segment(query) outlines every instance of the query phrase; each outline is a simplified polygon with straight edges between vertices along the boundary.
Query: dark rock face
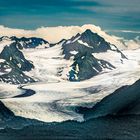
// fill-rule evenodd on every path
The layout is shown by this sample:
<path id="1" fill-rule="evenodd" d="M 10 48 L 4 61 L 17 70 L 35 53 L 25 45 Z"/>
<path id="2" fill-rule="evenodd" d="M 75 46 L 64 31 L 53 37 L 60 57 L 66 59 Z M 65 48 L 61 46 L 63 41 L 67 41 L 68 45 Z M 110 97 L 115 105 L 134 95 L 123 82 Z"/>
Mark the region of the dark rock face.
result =
<path id="1" fill-rule="evenodd" d="M 66 41 L 64 41 L 63 45 L 62 43 L 63 50 L 63 54 L 66 56 L 63 58 L 68 59 L 72 56 L 75 56 L 70 52 L 74 51 L 79 52 L 79 50 L 85 50 L 86 52 L 88 51 L 92 53 L 96 53 L 105 52 L 108 50 L 116 51 L 116 52 L 121 54 L 123 58 L 126 58 L 124 54 L 115 46 L 114 45 L 115 50 L 112 49 L 111 46 L 112 45 L 114 44 L 109 44 L 111 43 L 105 41 L 105 39 L 100 36 L 96 33 L 94 33 L 90 30 L 89 29 L 87 30 L 81 34 L 78 34 L 74 37 L 73 37 L 70 39 Z"/>
<path id="2" fill-rule="evenodd" d="M 96 118 L 105 116 L 110 115 L 139 115 L 140 113 L 139 109 L 140 107 L 140 80 L 138 80 L 132 85 L 127 85 L 120 88 L 115 91 L 111 94 L 107 96 L 104 98 L 94 106 L 91 108 L 83 107 L 79 107 L 77 108 L 77 112 L 78 112 L 85 115 L 84 116 L 85 120 L 88 120 L 92 118 Z"/>
<path id="3" fill-rule="evenodd" d="M 0 81 L 3 82 L 13 84 L 23 84 L 28 83 L 35 82 L 34 79 L 33 79 L 30 77 L 26 75 L 21 71 L 16 68 L 14 69 L 12 69 L 9 73 L 1 75 L 0 76 Z"/>
<path id="4" fill-rule="evenodd" d="M 116 46 L 105 41 L 105 39 L 100 36 L 96 33 L 94 33 L 90 30 L 89 29 L 87 30 L 81 34 L 78 33 L 77 35 L 68 40 L 64 39 L 57 43 L 62 45 L 62 51 L 64 55 L 64 59 L 70 59 L 73 55 L 74 59 L 74 62 L 71 67 L 72 67 L 71 71 L 69 73 L 69 80 L 72 81 L 79 81 L 83 80 L 88 79 L 98 74 L 103 71 L 104 68 L 110 69 L 114 69 L 115 67 L 109 63 L 103 60 L 99 60 L 94 57 L 93 54 L 96 53 L 105 52 L 109 50 L 114 51 L 120 54 L 122 58 L 123 59 L 127 59 L 126 57 Z M 5 73 L 6 74 L 1 76 L 2 81 L 8 81 L 9 83 L 8 76 L 9 76 L 14 79 L 13 76 L 14 75 L 15 77 L 19 77 L 17 81 L 15 78 L 14 82 L 10 80 L 10 83 L 17 83 L 33 82 L 33 79 L 29 77 L 25 77 L 27 76 L 22 72 L 26 71 L 30 71 L 34 67 L 31 61 L 26 60 L 23 54 L 20 50 L 24 48 L 34 48 L 40 45 L 44 44 L 48 45 L 49 43 L 46 41 L 42 39 L 33 37 L 31 38 L 24 38 L 26 37 L 19 38 L 12 36 L 14 37 L 4 37 L 0 38 L 0 40 L 6 40 L 15 41 L 10 46 L 6 46 L 3 50 L 0 55 L 0 58 L 4 59 L 6 63 L 1 63 L 0 66 L 2 72 L 5 72 Z M 5 71 L 4 67 L 8 67 L 12 69 L 9 73 L 6 72 Z M 48 46 L 52 47 L 57 44 L 51 44 Z M 15 76 L 16 72 L 17 76 Z"/>
<path id="5" fill-rule="evenodd" d="M 21 84 L 31 82 L 35 82 L 34 79 L 28 76 L 23 72 L 28 71 L 29 71 L 33 69 L 34 67 L 33 63 L 25 58 L 23 52 L 19 50 L 21 50 L 24 48 L 35 48 L 40 45 L 43 45 L 43 47 L 48 47 L 49 45 L 49 43 L 43 39 L 34 37 L 29 38 L 21 37 L 23 38 L 18 38 L 14 36 L 10 37 L 4 36 L 0 38 L 0 41 L 11 41 L 11 44 L 7 46 L 4 47 L 4 48 L 0 54 L 0 59 L 4 59 L 5 61 L 0 63 L 0 81 L 3 82 L 14 84 Z"/>
<path id="6" fill-rule="evenodd" d="M 20 48 L 35 48 L 40 45 L 45 44 L 46 44 L 46 48 L 47 47 L 48 42 L 43 39 L 34 37 L 29 38 L 21 37 L 23 38 L 11 37 L 11 40 L 15 41 L 15 43 L 16 41 L 19 47 Z"/>
<path id="7" fill-rule="evenodd" d="M 14 113 L 11 111 L 0 101 L 0 121 L 2 121 L 10 119 L 14 117 Z"/>
<path id="8" fill-rule="evenodd" d="M 15 42 L 13 43 L 9 46 L 5 46 L 3 50 L 0 55 L 0 58 L 5 60 L 10 64 L 15 67 L 19 67 L 17 68 L 23 71 L 29 71 L 34 67 L 32 63 L 25 59 L 24 55 L 23 54 L 17 47 Z"/>
<path id="9" fill-rule="evenodd" d="M 24 49 L 29 48 L 35 48 L 40 45 L 44 45 L 42 44 L 46 45 L 47 48 L 49 43 L 45 40 L 41 38 L 31 37 L 32 38 L 21 37 L 23 38 L 18 38 L 14 36 L 10 37 L 4 36 L 0 38 L 0 41 L 5 40 L 10 40 L 16 42 L 16 46 L 20 49 L 26 48 Z"/>
<path id="10" fill-rule="evenodd" d="M 106 52 L 107 50 L 111 50 L 111 48 L 108 42 L 105 41 L 104 38 L 103 38 L 96 33 L 91 32 L 90 30 L 86 30 L 81 36 L 82 37 L 78 38 L 84 42 L 86 42 L 89 46 L 93 46 L 93 52 L 98 52 L 96 53 L 101 52 Z"/>
<path id="11" fill-rule="evenodd" d="M 5 61 L 0 63 L 0 71 L 6 71 L 6 69 L 11 69 L 7 74 L 7 72 L 1 75 L 0 76 L 0 81 L 8 83 L 17 84 L 32 82 L 34 82 L 34 80 L 33 79 L 29 77 L 24 74 L 24 71 L 29 71 L 34 68 L 34 66 L 30 61 L 26 60 L 22 52 L 17 48 L 16 43 L 17 42 L 15 42 L 8 46 L 5 46 L 3 50 L 0 55 L 0 59 L 4 59 Z"/>
<path id="12" fill-rule="evenodd" d="M 63 44 L 63 54 L 65 54 L 65 58 L 68 59 L 72 56 L 71 51 L 78 51 L 82 49 L 86 51 L 93 52 L 93 53 L 106 52 L 107 50 L 111 50 L 110 44 L 103 39 L 102 37 L 97 34 L 90 31 L 91 30 L 86 30 L 85 32 L 80 35 L 81 34 L 78 34 L 74 37 L 73 37 L 69 40 Z M 82 41 L 83 44 L 79 43 L 79 41 Z M 88 47 L 83 43 L 85 43 L 90 47 Z"/>
<path id="13" fill-rule="evenodd" d="M 72 81 L 79 81 L 88 79 L 98 74 L 105 68 L 110 69 L 114 69 L 115 67 L 106 61 L 97 59 L 89 52 L 82 51 L 75 55 L 74 59 L 74 63 L 72 64 L 72 68 L 70 72 L 69 73 L 69 80 Z"/>
<path id="14" fill-rule="evenodd" d="M 52 47 L 56 45 L 63 44 L 68 40 L 65 39 L 64 39 L 60 40 L 60 41 L 56 43 L 50 44 L 50 47 Z"/>
<path id="15" fill-rule="evenodd" d="M 2 36 L 1 38 L 0 36 L 0 42 L 4 40 L 11 40 L 10 37 L 6 36 Z"/>
<path id="16" fill-rule="evenodd" d="M 115 68 L 113 65 L 106 61 L 97 59 L 92 55 L 95 53 L 107 52 L 109 50 L 114 51 L 117 53 L 119 53 L 122 59 L 127 59 L 126 57 L 116 46 L 105 41 L 105 39 L 100 36 L 96 33 L 91 32 L 93 31 L 87 30 L 81 34 L 78 34 L 74 37 L 68 40 L 63 42 L 62 47 L 65 60 L 66 59 L 70 59 L 73 55 L 74 59 L 74 62 L 71 67 L 73 68 L 69 71 L 69 80 L 72 81 L 79 81 L 88 79 L 98 74 L 104 70 L 102 69 L 109 69 L 111 70 Z"/>

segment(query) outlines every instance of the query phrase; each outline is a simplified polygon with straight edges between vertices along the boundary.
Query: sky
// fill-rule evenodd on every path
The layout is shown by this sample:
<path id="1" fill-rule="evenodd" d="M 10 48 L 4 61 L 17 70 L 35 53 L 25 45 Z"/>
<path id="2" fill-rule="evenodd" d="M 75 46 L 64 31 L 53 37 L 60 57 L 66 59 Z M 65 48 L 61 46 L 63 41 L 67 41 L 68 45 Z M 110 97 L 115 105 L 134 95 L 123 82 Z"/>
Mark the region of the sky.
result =
<path id="1" fill-rule="evenodd" d="M 43 26 L 47 27 L 50 26 L 64 26 L 77 25 L 92 24 L 100 26 L 105 30 L 110 31 L 108 32 L 113 32 L 116 34 L 120 33 L 120 31 L 129 30 L 131 35 L 135 34 L 135 35 L 140 33 L 132 32 L 133 31 L 140 31 L 140 1 L 138 0 L 83 0 L 0 0 L 0 25 L 4 25 L 4 26 L 13 28 L 34 29 Z M 121 33 L 126 34 L 126 31 Z"/>

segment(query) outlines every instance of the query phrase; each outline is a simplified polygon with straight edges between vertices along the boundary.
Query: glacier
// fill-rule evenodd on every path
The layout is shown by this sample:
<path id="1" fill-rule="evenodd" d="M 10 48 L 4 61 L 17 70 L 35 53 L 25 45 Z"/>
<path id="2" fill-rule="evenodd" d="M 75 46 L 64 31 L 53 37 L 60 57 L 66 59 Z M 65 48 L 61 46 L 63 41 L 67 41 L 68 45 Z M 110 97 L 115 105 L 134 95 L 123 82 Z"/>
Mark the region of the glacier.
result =
<path id="1" fill-rule="evenodd" d="M 84 121 L 83 115 L 76 112 L 75 108 L 79 106 L 86 107 L 92 107 L 102 100 L 105 97 L 109 95 L 119 88 L 126 85 L 132 85 L 135 81 L 139 79 L 140 73 L 140 62 L 139 64 L 140 59 L 139 57 L 140 49 L 134 51 L 130 50 L 125 50 L 124 53 L 129 58 L 122 63 L 118 60 L 118 56 L 116 56 L 111 52 L 107 52 L 103 54 L 97 54 L 99 58 L 103 57 L 107 59 L 108 61 L 113 63 L 117 67 L 115 70 L 111 71 L 104 72 L 88 80 L 80 82 L 71 82 L 67 81 L 62 78 L 57 78 L 56 74 L 57 66 L 68 65 L 70 62 L 65 60 L 64 62 L 61 58 L 59 59 L 52 58 L 61 53 L 58 45 L 54 47 L 53 47 L 45 50 L 45 51 L 41 49 L 40 51 L 24 50 L 29 52 L 24 54 L 28 57 L 34 59 L 38 67 L 32 70 L 31 74 L 38 79 L 43 79 L 42 82 L 32 83 L 34 84 L 28 84 L 22 85 L 24 89 L 30 89 L 36 92 L 32 96 L 12 98 L 12 97 L 1 99 L 5 106 L 9 108 L 16 116 L 22 116 L 22 117 L 35 119 L 46 122 L 60 122 L 70 120 Z M 16 95 L 21 94 L 21 91 L 16 92 L 17 89 L 15 88 Z M 51 64 L 48 66 L 44 65 L 47 63 L 48 65 L 50 60 Z M 9 96 L 6 91 L 4 96 Z M 41 71 L 43 67 L 46 72 Z M 48 73 L 47 74 L 46 78 L 44 74 L 44 73 Z M 48 82 L 44 82 L 47 78 Z M 55 76 L 50 76 L 53 74 Z M 8 87 L 3 87 L 4 89 Z M 54 52 L 54 55 L 51 53 Z"/>

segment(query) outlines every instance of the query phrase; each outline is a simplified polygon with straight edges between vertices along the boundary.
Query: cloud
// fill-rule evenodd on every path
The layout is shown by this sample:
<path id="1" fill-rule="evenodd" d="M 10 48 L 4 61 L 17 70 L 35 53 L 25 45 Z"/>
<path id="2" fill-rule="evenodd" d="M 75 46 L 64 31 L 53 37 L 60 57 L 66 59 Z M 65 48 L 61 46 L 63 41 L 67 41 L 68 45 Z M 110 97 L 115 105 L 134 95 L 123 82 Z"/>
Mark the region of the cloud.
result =
<path id="1" fill-rule="evenodd" d="M 140 31 L 130 30 L 106 30 L 106 32 L 118 32 L 129 33 L 140 34 Z"/>
<path id="2" fill-rule="evenodd" d="M 127 47 L 128 46 L 129 49 L 135 49 L 140 48 L 140 37 L 138 35 L 136 38 L 132 40 L 133 39 L 129 40 L 124 40 L 124 43 Z"/>
<path id="3" fill-rule="evenodd" d="M 119 47 L 120 48 L 125 48 L 126 46 L 129 48 L 134 49 L 139 47 L 140 45 L 140 38 L 138 37 L 134 38 L 136 39 L 127 40 L 123 38 L 122 38 L 112 35 L 107 34 L 106 32 L 111 32 L 109 31 L 104 31 L 98 26 L 93 25 L 89 24 L 85 24 L 87 25 L 79 26 L 67 26 L 49 27 L 41 27 L 34 30 L 29 30 L 19 29 L 9 28 L 1 25 L 0 28 L 0 35 L 3 36 L 7 36 L 28 37 L 38 37 L 43 38 L 51 43 L 56 43 L 63 39 L 68 39 L 74 36 L 78 33 L 82 33 L 83 32 L 87 29 L 89 29 L 95 33 L 97 33 L 101 36 L 107 41 Z M 140 31 L 122 30 L 120 31 L 124 32 L 130 32 L 139 33 Z M 117 32 L 121 30 L 116 30 L 116 32 Z"/>
<path id="4" fill-rule="evenodd" d="M 120 45 L 118 46 L 122 47 L 122 45 L 118 40 L 122 38 L 117 38 L 119 37 L 109 35 L 102 30 L 99 26 L 94 26 L 96 25 L 87 24 L 89 25 L 77 26 L 67 26 L 49 27 L 44 27 L 38 28 L 34 30 L 15 29 L 7 28 L 9 27 L 0 26 L 0 35 L 3 36 L 11 36 L 24 37 L 22 36 L 29 37 L 40 37 L 45 39 L 51 43 L 56 43 L 61 40 L 64 39 L 68 39 L 74 36 L 78 33 L 82 33 L 83 32 L 87 29 L 89 29 L 95 33 L 97 33 L 101 36 L 107 40 L 105 41 L 111 42 L 113 44 Z"/>

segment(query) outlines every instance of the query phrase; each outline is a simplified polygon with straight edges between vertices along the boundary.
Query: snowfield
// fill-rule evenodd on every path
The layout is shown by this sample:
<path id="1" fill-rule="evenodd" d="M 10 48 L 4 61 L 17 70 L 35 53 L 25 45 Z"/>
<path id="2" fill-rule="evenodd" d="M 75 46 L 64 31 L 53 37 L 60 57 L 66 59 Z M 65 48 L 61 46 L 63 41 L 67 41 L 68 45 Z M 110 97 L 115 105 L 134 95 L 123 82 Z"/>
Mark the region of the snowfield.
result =
<path id="1" fill-rule="evenodd" d="M 14 85 L 2 83 L 0 85 L 0 99 L 3 99 L 15 97 L 15 96 L 24 94 L 26 92 L 23 90 L 19 89 L 17 85 Z"/>
<path id="2" fill-rule="evenodd" d="M 32 60 L 30 61 L 34 62 L 35 69 L 34 69 L 30 72 L 26 72 L 26 74 L 30 76 L 35 78 L 37 81 L 50 82 L 54 82 L 63 81 L 63 78 L 61 78 L 58 76 L 59 72 L 61 72 L 62 69 L 66 69 L 70 66 L 72 62 L 69 61 L 64 59 L 63 58 L 61 47 L 61 45 L 57 45 L 51 48 L 43 49 L 25 49 L 23 52 L 28 60 Z M 66 77 L 67 76 L 63 77 L 66 78 Z"/>

